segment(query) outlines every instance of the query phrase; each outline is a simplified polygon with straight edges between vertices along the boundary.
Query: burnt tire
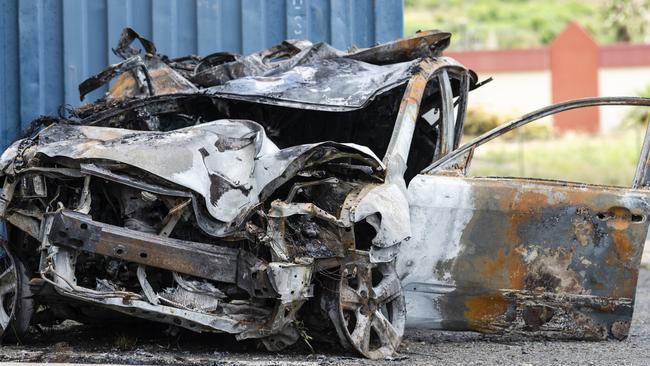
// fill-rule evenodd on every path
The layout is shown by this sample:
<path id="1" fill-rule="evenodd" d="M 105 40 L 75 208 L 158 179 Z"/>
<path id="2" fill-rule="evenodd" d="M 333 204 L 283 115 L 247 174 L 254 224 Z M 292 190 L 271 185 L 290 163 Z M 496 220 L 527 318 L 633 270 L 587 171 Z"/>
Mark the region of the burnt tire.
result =
<path id="1" fill-rule="evenodd" d="M 371 263 L 366 252 L 356 252 L 353 258 L 342 265 L 340 271 L 340 276 L 335 293 L 329 300 L 328 313 L 339 337 L 341 345 L 346 348 L 357 352 L 370 359 L 379 359 L 392 356 L 397 350 L 402 340 L 406 318 L 405 301 L 402 287 L 396 272 L 394 262 L 382 263 Z"/>
<path id="2" fill-rule="evenodd" d="M 19 258 L 11 254 L 5 246 L 0 246 L 0 340 L 5 343 L 10 342 L 21 341 L 24 335 L 28 332 L 32 316 L 34 312 L 34 303 L 29 285 L 29 277 L 25 267 Z"/>

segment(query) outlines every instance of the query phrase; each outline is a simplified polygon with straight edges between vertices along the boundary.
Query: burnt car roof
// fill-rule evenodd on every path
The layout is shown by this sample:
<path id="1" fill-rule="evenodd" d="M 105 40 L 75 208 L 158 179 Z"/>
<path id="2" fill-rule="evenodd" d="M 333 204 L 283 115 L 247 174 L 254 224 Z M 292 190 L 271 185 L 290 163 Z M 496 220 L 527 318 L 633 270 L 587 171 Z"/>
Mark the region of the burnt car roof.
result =
<path id="1" fill-rule="evenodd" d="M 343 57 L 315 61 L 307 65 L 294 67 L 277 75 L 265 76 L 246 76 L 208 89 L 209 93 L 219 96 L 268 104 L 319 110 L 344 111 L 363 108 L 377 95 L 383 92 L 405 84 L 418 66 L 417 60 L 387 65 L 376 65 Z M 451 58 L 442 57 L 441 60 L 451 66 L 463 66 Z"/>
<path id="2" fill-rule="evenodd" d="M 209 93 L 234 99 L 246 100 L 262 103 L 313 109 L 340 110 L 348 110 L 362 108 L 377 94 L 405 83 L 410 77 L 412 68 L 417 64 L 413 61 L 380 66 L 345 58 L 321 59 L 306 65 L 294 67 L 277 75 L 267 76 L 248 76 L 232 80 L 222 85 L 215 86 L 208 89 Z"/>
<path id="3" fill-rule="evenodd" d="M 203 94 L 218 98 L 237 100 L 296 108 L 329 111 L 348 111 L 363 108 L 378 95 L 405 84 L 418 68 L 418 59 L 425 57 L 436 57 L 439 62 L 451 68 L 466 69 L 454 59 L 442 57 L 442 51 L 449 45 L 450 33 L 435 31 L 420 32 L 413 36 L 366 49 L 338 50 L 324 43 L 313 44 L 308 41 L 288 40 L 277 45 L 246 56 L 221 51 L 204 57 L 188 56 L 178 59 L 172 59 L 156 53 L 155 45 L 128 28 L 123 31 L 118 47 L 113 51 L 125 60 L 84 81 L 79 88 L 81 97 L 120 75 L 106 97 L 107 101 L 167 94 Z M 145 52 L 141 57 L 138 50 L 129 45 L 135 40 L 140 40 Z M 477 86 L 477 75 L 470 71 L 470 90 Z M 135 80 L 130 70 L 141 71 L 141 80 Z"/>

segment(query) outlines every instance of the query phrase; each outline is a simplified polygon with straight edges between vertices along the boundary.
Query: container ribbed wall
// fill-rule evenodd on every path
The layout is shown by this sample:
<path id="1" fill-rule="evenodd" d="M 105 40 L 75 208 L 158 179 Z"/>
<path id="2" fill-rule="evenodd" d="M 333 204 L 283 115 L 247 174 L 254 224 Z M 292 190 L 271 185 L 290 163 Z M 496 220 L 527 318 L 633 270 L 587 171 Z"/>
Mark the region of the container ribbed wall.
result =
<path id="1" fill-rule="evenodd" d="M 338 48 L 344 49 L 353 45 L 364 47 L 401 37 L 403 28 L 403 0 L 0 0 L 0 38 L 3 48 L 0 60 L 0 152 L 38 115 L 57 113 L 59 106 L 66 104 L 79 105 L 78 88 L 79 82 L 118 60 L 108 49 L 115 46 L 122 27 L 129 26 L 155 42 L 159 52 L 173 57 L 189 54 L 205 55 L 217 51 L 232 51 L 247 54 L 289 38 L 309 39 L 313 41 L 325 41 Z M 92 100 L 104 93 L 105 89 L 90 94 L 87 100 Z"/>

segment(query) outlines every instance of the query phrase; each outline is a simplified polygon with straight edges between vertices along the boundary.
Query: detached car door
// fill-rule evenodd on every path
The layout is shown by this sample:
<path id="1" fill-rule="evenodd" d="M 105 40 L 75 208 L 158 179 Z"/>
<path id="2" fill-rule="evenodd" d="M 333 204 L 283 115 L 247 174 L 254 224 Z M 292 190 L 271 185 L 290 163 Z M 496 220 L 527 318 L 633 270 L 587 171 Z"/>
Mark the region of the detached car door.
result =
<path id="1" fill-rule="evenodd" d="M 428 328 L 502 333 L 507 332 L 566 338 L 602 339 L 610 337 L 622 339 L 627 336 L 633 311 L 635 292 L 641 257 L 648 229 L 650 191 L 644 188 L 647 184 L 648 135 L 644 143 L 633 189 L 526 178 L 466 177 L 465 172 L 476 147 L 508 131 L 555 112 L 587 105 L 628 104 L 640 98 L 620 98 L 616 103 L 604 98 L 590 98 L 545 108 L 486 134 L 438 161 L 413 179 L 408 186 L 412 238 L 402 245 L 397 264 L 407 301 L 407 326 Z M 648 99 L 638 104 L 649 105 Z"/>

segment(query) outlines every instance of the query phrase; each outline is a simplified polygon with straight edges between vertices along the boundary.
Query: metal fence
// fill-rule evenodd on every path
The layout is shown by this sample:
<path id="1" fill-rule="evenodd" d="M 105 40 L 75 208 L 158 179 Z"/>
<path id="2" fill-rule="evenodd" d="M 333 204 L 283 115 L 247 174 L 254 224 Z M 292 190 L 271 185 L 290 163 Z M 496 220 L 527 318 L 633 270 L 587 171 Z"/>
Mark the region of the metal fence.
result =
<path id="1" fill-rule="evenodd" d="M 401 37 L 403 28 L 403 0 L 0 0 L 0 38 L 3 48 L 0 58 L 0 152 L 36 117 L 45 114 L 56 114 L 60 105 L 79 105 L 78 83 L 117 60 L 108 49 L 115 46 L 122 27 L 129 26 L 154 41 L 159 51 L 172 57 L 188 54 L 203 55 L 217 51 L 232 51 L 246 54 L 274 44 L 286 38 L 305 38 L 314 41 L 325 41 L 338 48 L 346 48 L 354 45 L 363 47 Z M 92 100 L 104 93 L 105 89 L 90 94 L 87 100 Z"/>

